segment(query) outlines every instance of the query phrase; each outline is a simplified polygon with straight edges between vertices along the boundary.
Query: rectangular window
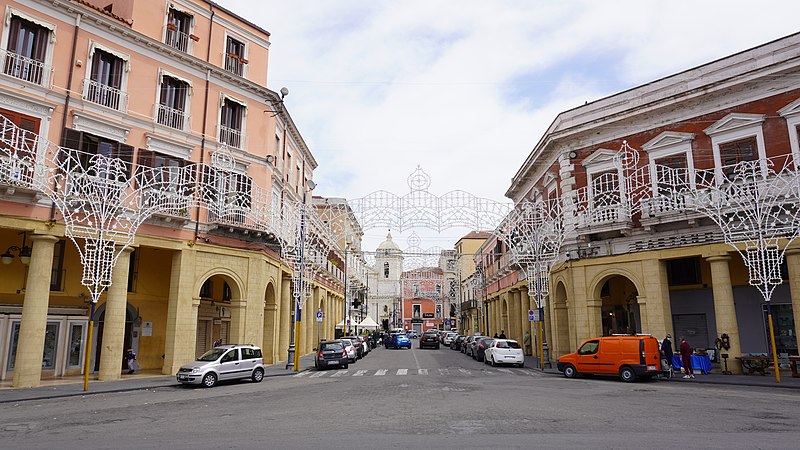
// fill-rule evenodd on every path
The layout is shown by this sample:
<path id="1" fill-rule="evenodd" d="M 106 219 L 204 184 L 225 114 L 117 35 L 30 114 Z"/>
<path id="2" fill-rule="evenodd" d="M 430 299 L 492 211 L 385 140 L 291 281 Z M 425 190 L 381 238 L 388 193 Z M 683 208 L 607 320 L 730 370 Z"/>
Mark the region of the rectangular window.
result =
<path id="1" fill-rule="evenodd" d="M 129 254 L 130 259 L 129 262 L 128 281 L 127 292 L 135 292 L 137 277 L 138 279 L 138 250 L 135 250 Z M 125 252 L 121 255 L 124 256 Z"/>
<path id="2" fill-rule="evenodd" d="M 130 177 L 133 158 L 133 147 L 113 140 L 83 132 L 78 131 L 66 128 L 64 135 L 64 140 L 61 147 L 74 150 L 73 157 L 80 162 L 81 166 L 84 170 L 89 167 L 91 158 L 95 155 L 101 155 L 112 158 L 117 158 L 123 161 L 125 168 L 124 177 Z M 88 175 L 100 176 L 106 178 L 112 174 L 101 174 L 89 170 Z"/>
<path id="3" fill-rule="evenodd" d="M 72 323 L 70 327 L 68 339 L 69 339 L 69 345 L 67 359 L 67 367 L 80 367 L 83 361 L 81 357 L 84 331 L 84 324 L 78 324 Z"/>
<path id="4" fill-rule="evenodd" d="M 3 126 L 3 135 L 0 141 L 0 164 L 0 181 L 25 185 L 34 181 L 40 119 L 23 115 L 10 110 L 0 109 L 0 115 L 17 127 Z"/>
<path id="5" fill-rule="evenodd" d="M 212 281 L 209 279 L 204 282 L 204 283 L 201 288 L 200 293 L 200 297 L 205 298 L 209 298 L 209 299 L 213 298 L 213 285 Z"/>
<path id="6" fill-rule="evenodd" d="M 9 32 L 7 49 L 4 55 L 3 71 L 7 75 L 40 85 L 49 83 L 50 67 L 44 64 L 51 30 L 24 19 L 12 15 L 9 24 Z"/>
<path id="7" fill-rule="evenodd" d="M 64 270 L 63 267 L 64 262 L 65 240 L 59 240 L 54 246 L 53 260 L 51 274 L 50 291 L 63 291 Z"/>
<path id="8" fill-rule="evenodd" d="M 242 148 L 242 130 L 245 107 L 241 104 L 226 98 L 222 108 L 220 125 L 219 142 L 235 148 Z"/>
<path id="9" fill-rule="evenodd" d="M 611 205 L 616 205 L 620 203 L 619 177 L 617 171 L 613 170 L 599 173 L 593 174 L 591 178 L 592 198 L 592 205 L 596 208 Z"/>
<path id="10" fill-rule="evenodd" d="M 700 259 L 696 257 L 686 258 L 667 260 L 667 268 L 668 284 L 673 286 L 688 285 L 697 285 L 702 283 L 700 268 Z"/>
<path id="11" fill-rule="evenodd" d="M 203 174 L 205 186 L 210 186 L 202 191 L 203 198 L 206 203 L 212 206 L 209 211 L 209 220 L 225 219 L 239 223 L 244 222 L 245 214 L 252 206 L 252 179 L 244 174 L 229 172 L 215 171 L 206 166 Z"/>
<path id="12" fill-rule="evenodd" d="M 124 110 L 127 106 L 127 99 L 125 94 L 122 90 L 122 83 L 125 61 L 117 56 L 108 52 L 96 48 L 92 60 L 92 65 L 90 71 L 90 77 L 84 91 L 84 99 L 116 110 Z"/>
<path id="13" fill-rule="evenodd" d="M 757 151 L 756 137 L 752 137 L 746 139 L 720 144 L 719 148 L 723 174 L 727 176 L 732 176 L 734 172 L 736 165 L 741 162 L 748 161 L 752 161 L 756 159 Z"/>
<path id="14" fill-rule="evenodd" d="M 413 304 L 412 307 L 412 317 L 415 318 L 421 318 L 421 305 L 419 304 Z"/>
<path id="15" fill-rule="evenodd" d="M 225 70 L 229 71 L 239 76 L 243 76 L 244 66 L 247 62 L 245 58 L 245 44 L 231 37 L 227 37 L 226 45 L 225 66 Z"/>
<path id="16" fill-rule="evenodd" d="M 157 123 L 179 130 L 183 130 L 185 126 L 187 117 L 186 110 L 186 103 L 190 86 L 184 81 L 166 75 L 162 77 L 162 82 L 160 88 L 160 96 L 158 108 L 157 119 Z"/>
<path id="17" fill-rule="evenodd" d="M 167 28 L 165 35 L 165 43 L 170 46 L 184 52 L 188 52 L 188 45 L 190 37 L 190 32 L 192 20 L 192 16 L 170 7 L 168 15 Z"/>
<path id="18" fill-rule="evenodd" d="M 45 332 L 44 350 L 42 362 L 42 369 L 49 370 L 54 370 L 56 361 L 57 353 L 58 336 L 59 326 L 59 322 L 47 322 Z"/>
<path id="19" fill-rule="evenodd" d="M 657 182 L 657 193 L 667 193 L 673 191 L 676 187 L 677 189 L 688 187 L 687 170 L 688 166 L 686 153 L 681 153 L 661 158 L 655 159 Z"/>

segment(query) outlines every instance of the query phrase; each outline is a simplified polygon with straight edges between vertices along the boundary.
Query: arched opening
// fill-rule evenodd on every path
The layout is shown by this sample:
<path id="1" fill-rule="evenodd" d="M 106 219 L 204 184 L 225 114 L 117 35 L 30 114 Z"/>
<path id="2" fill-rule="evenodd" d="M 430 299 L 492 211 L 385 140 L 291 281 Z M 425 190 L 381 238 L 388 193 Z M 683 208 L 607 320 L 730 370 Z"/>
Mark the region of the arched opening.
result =
<path id="1" fill-rule="evenodd" d="M 139 354 L 139 341 L 141 321 L 137 309 L 127 302 L 126 307 L 126 312 L 124 336 L 123 354 L 131 347 L 135 353 Z M 94 358 L 91 366 L 93 371 L 99 371 L 100 365 L 100 357 L 103 347 L 102 343 L 105 320 L 106 304 L 104 303 L 97 308 L 96 315 L 96 324 L 93 332 L 96 337 L 93 344 L 93 350 Z M 120 359 L 120 370 L 127 368 L 127 361 Z"/>
<path id="2" fill-rule="evenodd" d="M 235 343 L 231 341 L 231 331 L 234 324 L 233 303 L 241 299 L 238 285 L 234 279 L 227 275 L 217 274 L 208 277 L 202 284 L 199 292 L 200 302 L 198 310 L 196 343 L 195 352 L 196 356 L 202 355 L 206 351 L 216 345 Z"/>
<path id="3" fill-rule="evenodd" d="M 567 303 L 567 293 L 564 283 L 559 282 L 556 287 L 555 293 L 553 299 L 553 305 L 555 320 L 553 332 L 555 346 L 554 350 L 557 356 L 572 352 L 570 341 L 570 325 L 568 308 Z"/>
<path id="4" fill-rule="evenodd" d="M 500 330 L 497 335 L 504 334 L 508 336 L 510 332 L 509 321 L 509 307 L 507 298 L 502 298 L 501 303 L 502 312 L 501 313 L 501 323 Z"/>
<path id="5" fill-rule="evenodd" d="M 265 304 L 263 330 L 263 339 L 262 346 L 264 358 L 266 363 L 271 364 L 275 362 L 278 349 L 278 343 L 280 327 L 281 325 L 278 319 L 279 309 L 275 293 L 274 285 L 270 281 L 267 285 L 265 292 Z"/>
<path id="6" fill-rule="evenodd" d="M 619 275 L 608 277 L 601 285 L 599 294 L 601 301 L 601 318 L 603 335 L 620 334 L 630 334 L 641 333 L 641 325 L 639 305 L 637 301 L 638 293 L 634 283 L 626 277 Z"/>

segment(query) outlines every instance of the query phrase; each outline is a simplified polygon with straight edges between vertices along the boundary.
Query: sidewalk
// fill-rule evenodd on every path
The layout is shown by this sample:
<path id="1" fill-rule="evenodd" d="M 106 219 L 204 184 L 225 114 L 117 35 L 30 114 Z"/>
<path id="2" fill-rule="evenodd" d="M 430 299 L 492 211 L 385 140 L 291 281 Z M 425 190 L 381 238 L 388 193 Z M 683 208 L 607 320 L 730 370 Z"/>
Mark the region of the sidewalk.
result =
<path id="1" fill-rule="evenodd" d="M 97 374 L 90 375 L 88 392 L 83 390 L 83 376 L 65 377 L 50 379 L 42 379 L 40 387 L 30 388 L 13 388 L 10 381 L 5 381 L 0 384 L 0 404 L 11 403 L 22 401 L 41 400 L 54 398 L 75 397 L 107 393 L 152 389 L 169 388 L 179 386 L 174 375 L 163 375 L 159 371 L 145 370 L 132 375 L 123 374 L 121 380 L 109 381 L 97 381 Z M 265 366 L 265 379 L 273 377 L 287 376 L 294 375 L 294 371 L 290 369 L 285 369 L 286 361 Z M 310 354 L 300 358 L 300 371 L 309 370 L 314 364 L 314 355 Z"/>
<path id="2" fill-rule="evenodd" d="M 773 374 L 765 376 L 759 375 L 721 375 L 718 368 L 714 368 L 711 373 L 706 375 L 696 372 L 694 379 L 683 379 L 681 374 L 676 374 L 676 376 L 670 379 L 666 378 L 659 378 L 658 381 L 663 382 L 676 382 L 726 385 L 751 386 L 773 388 L 777 388 L 800 389 L 800 378 L 792 378 L 790 370 L 782 370 L 780 373 L 781 379 L 780 383 L 777 383 Z M 537 358 L 530 356 L 525 356 L 525 367 L 536 370 L 540 370 Z M 556 368 L 556 362 L 552 360 L 552 368 L 545 367 L 544 373 L 552 375 L 563 376 Z"/>

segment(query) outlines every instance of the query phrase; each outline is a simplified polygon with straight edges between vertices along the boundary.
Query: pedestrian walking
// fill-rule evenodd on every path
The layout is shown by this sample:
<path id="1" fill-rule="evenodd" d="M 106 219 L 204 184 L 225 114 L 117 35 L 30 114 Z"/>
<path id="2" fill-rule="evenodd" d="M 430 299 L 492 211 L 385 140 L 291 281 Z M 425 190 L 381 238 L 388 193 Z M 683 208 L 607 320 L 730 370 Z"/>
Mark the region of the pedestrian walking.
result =
<path id="1" fill-rule="evenodd" d="M 129 371 L 128 369 L 128 374 L 134 374 L 135 371 L 138 365 L 136 361 L 136 355 L 131 347 L 127 350 L 126 357 L 127 364 Z"/>
<path id="2" fill-rule="evenodd" d="M 499 339 L 507 339 L 506 334 L 505 336 L 504 330 L 501 330 L 499 337 Z"/>
<path id="3" fill-rule="evenodd" d="M 662 358 L 666 361 L 664 365 L 669 373 L 670 378 L 672 377 L 673 373 L 672 358 L 673 360 L 673 349 L 671 339 L 671 335 L 667 334 L 665 338 L 661 344 L 661 348 Z"/>
<path id="4" fill-rule="evenodd" d="M 689 378 L 694 378 L 691 358 L 692 354 L 692 349 L 689 343 L 684 339 L 686 338 L 681 337 L 680 350 L 682 361 L 684 368 L 685 374 L 683 377 L 684 379 Z"/>

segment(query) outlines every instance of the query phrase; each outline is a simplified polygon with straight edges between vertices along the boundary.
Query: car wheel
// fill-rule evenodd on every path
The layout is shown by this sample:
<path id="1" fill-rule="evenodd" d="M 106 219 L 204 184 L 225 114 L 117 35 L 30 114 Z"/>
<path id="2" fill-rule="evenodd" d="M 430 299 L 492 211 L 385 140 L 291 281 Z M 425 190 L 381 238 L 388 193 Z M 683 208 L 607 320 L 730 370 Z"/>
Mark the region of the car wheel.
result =
<path id="1" fill-rule="evenodd" d="M 493 357 L 492 355 L 490 358 L 490 364 L 492 367 L 496 367 L 497 365 L 494 358 Z"/>
<path id="2" fill-rule="evenodd" d="M 253 372 L 251 377 L 252 381 L 257 383 L 262 381 L 264 376 L 264 371 L 260 368 L 256 368 Z"/>
<path id="3" fill-rule="evenodd" d="M 563 372 L 565 377 L 570 378 L 576 378 L 578 374 L 577 373 L 576 369 L 573 365 L 569 364 L 567 364 L 564 368 Z"/>
<path id="4" fill-rule="evenodd" d="M 629 366 L 625 366 L 620 369 L 619 375 L 621 380 L 625 382 L 631 382 L 635 381 L 636 377 L 636 375 L 632 368 L 628 367 Z"/>
<path id="5" fill-rule="evenodd" d="M 216 385 L 217 381 L 217 376 L 213 373 L 210 372 L 205 375 L 204 376 L 202 380 L 202 385 L 205 387 L 210 388 Z"/>

